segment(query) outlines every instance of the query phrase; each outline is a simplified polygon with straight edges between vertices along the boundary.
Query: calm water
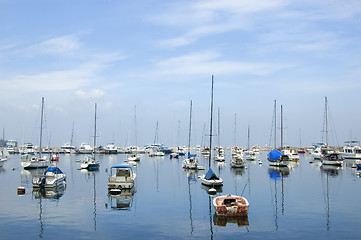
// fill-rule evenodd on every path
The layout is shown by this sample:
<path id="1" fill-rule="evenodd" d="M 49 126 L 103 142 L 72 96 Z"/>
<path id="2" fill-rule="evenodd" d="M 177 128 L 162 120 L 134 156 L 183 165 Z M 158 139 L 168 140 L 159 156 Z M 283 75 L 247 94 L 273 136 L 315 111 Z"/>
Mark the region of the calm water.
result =
<path id="1" fill-rule="evenodd" d="M 32 193 L 32 177 L 37 172 L 23 170 L 20 164 L 20 157 L 16 155 L 11 157 L 0 172 L 0 227 L 1 239 L 122 239 L 130 238 L 135 239 L 262 239 L 344 239 L 359 238 L 359 228 L 361 224 L 361 215 L 359 211 L 359 201 L 361 197 L 361 179 L 356 176 L 356 170 L 352 167 L 352 161 L 345 161 L 342 169 L 323 169 L 317 164 L 310 164 L 308 155 L 301 156 L 300 162 L 289 169 L 270 169 L 264 152 L 257 157 L 264 162 L 262 166 L 255 162 L 247 162 L 247 169 L 235 171 L 229 167 L 230 158 L 223 164 L 212 163 L 214 171 L 224 179 L 224 185 L 221 194 L 236 194 L 245 196 L 250 202 L 248 219 L 220 219 L 215 216 L 211 198 L 198 178 L 204 171 L 194 172 L 184 171 L 181 166 L 182 159 L 153 158 L 143 155 L 139 164 L 134 168 L 137 174 L 135 192 L 132 198 L 129 192 L 117 198 L 107 196 L 107 180 L 110 166 L 121 163 L 126 159 L 126 155 L 98 156 L 102 166 L 98 172 L 90 172 L 78 170 L 80 156 L 61 155 L 58 166 L 67 174 L 67 185 L 63 192 L 49 194 L 44 197 Z M 17 189 L 20 185 L 26 187 L 26 194 L 22 196 L 17 195 Z M 207 168 L 207 161 L 200 157 L 199 163 Z"/>

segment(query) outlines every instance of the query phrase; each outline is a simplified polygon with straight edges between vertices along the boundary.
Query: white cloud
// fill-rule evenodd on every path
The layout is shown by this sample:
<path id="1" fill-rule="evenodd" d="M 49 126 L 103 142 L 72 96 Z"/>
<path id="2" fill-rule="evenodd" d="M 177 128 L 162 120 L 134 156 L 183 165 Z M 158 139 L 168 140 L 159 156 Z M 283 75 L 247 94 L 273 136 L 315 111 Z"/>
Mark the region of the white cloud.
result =
<path id="1" fill-rule="evenodd" d="M 80 98 L 81 99 L 87 100 L 92 99 L 97 99 L 103 97 L 105 93 L 103 90 L 94 88 L 95 89 L 89 90 L 91 91 L 86 92 L 82 90 L 79 90 L 75 92 L 76 97 Z"/>

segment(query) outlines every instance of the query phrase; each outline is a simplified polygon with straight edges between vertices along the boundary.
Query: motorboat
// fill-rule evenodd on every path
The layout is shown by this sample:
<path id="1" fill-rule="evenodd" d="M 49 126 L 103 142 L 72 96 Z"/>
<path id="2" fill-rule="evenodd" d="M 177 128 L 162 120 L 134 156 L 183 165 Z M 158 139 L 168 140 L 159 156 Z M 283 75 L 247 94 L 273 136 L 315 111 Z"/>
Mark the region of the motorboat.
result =
<path id="1" fill-rule="evenodd" d="M 68 154 L 75 154 L 76 152 L 75 147 L 70 144 L 71 143 L 68 143 L 64 144 L 64 145 L 60 147 L 59 152 L 59 153 Z"/>
<path id="2" fill-rule="evenodd" d="M 66 181 L 66 176 L 59 168 L 55 166 L 50 166 L 52 167 L 48 167 L 48 168 L 41 177 L 33 179 L 33 188 L 52 188 L 63 185 Z"/>
<path id="3" fill-rule="evenodd" d="M 21 156 L 22 162 L 21 160 L 21 164 L 24 169 L 41 168 L 47 168 L 49 165 L 49 161 L 48 161 L 46 156 L 35 156 L 35 154 L 24 154 Z"/>
<path id="4" fill-rule="evenodd" d="M 114 143 L 110 143 L 106 145 L 105 148 L 105 154 L 117 154 L 117 148 Z"/>
<path id="5" fill-rule="evenodd" d="M 126 164 L 121 164 L 119 165 L 115 165 L 111 167 L 110 176 L 108 180 L 108 187 L 109 193 L 120 193 L 122 189 L 129 189 L 133 187 L 135 182 L 136 177 L 136 173 L 135 173 L 130 165 Z"/>
<path id="6" fill-rule="evenodd" d="M 342 151 L 338 153 L 345 159 L 352 159 L 357 160 L 357 159 L 361 160 L 361 149 L 360 142 L 357 140 L 353 140 L 349 141 L 346 141 Z"/>
<path id="7" fill-rule="evenodd" d="M 245 167 L 245 163 L 243 158 L 242 155 L 239 154 L 232 158 L 230 165 L 233 168 L 243 168 Z"/>
<path id="8" fill-rule="evenodd" d="M 228 195 L 225 195 L 219 196 L 213 199 L 213 204 L 217 215 L 228 216 L 247 216 L 248 214 L 249 203 L 247 199 L 241 196 L 226 194 Z"/>
<path id="9" fill-rule="evenodd" d="M 184 159 L 182 162 L 182 167 L 185 169 L 198 169 L 198 162 L 195 158 L 189 157 L 191 158 Z"/>
<path id="10" fill-rule="evenodd" d="M 80 154 L 91 154 L 93 152 L 93 148 L 87 143 L 83 142 L 77 150 L 77 153 Z"/>
<path id="11" fill-rule="evenodd" d="M 140 161 L 140 155 L 135 153 L 134 153 L 132 154 L 131 154 L 127 157 L 128 161 Z"/>

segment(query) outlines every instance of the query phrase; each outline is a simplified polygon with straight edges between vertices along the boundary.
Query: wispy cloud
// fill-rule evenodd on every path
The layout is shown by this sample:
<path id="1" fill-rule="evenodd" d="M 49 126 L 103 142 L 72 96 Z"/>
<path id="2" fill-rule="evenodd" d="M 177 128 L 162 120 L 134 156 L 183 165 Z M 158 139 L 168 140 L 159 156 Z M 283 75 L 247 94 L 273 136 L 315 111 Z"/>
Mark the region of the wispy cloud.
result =
<path id="1" fill-rule="evenodd" d="M 96 72 L 101 70 L 104 66 L 97 64 L 86 64 L 76 68 L 68 70 L 60 70 L 28 75 L 17 75 L 9 80 L 1 80 L 2 90 L 30 91 L 61 91 L 68 90 L 77 89 L 86 85 L 95 80 L 95 76 Z"/>
<path id="2" fill-rule="evenodd" d="M 287 1 L 280 0 L 278 1 L 269 1 L 265 0 L 257 1 L 248 1 L 244 0 L 240 1 L 234 0 L 219 1 L 213 0 L 211 1 L 196 1 L 184 6 L 177 6 L 170 10 L 166 13 L 152 18 L 152 20 L 156 21 L 162 24 L 183 28 L 185 30 L 180 35 L 171 38 L 160 40 L 159 45 L 167 47 L 177 47 L 187 45 L 195 42 L 200 38 L 214 34 L 222 33 L 240 29 L 248 29 L 250 21 L 247 19 L 248 15 L 277 8 L 285 5 Z"/>
<path id="3" fill-rule="evenodd" d="M 64 55 L 66 56 L 73 55 L 81 48 L 82 44 L 79 40 L 77 35 L 73 34 L 75 35 L 68 35 L 51 38 L 39 43 L 26 48 L 22 50 L 24 53 L 31 56 L 43 54 L 52 55 Z"/>
<path id="4" fill-rule="evenodd" d="M 263 62 L 253 62 L 231 61 L 221 60 L 221 56 L 218 52 L 214 51 L 206 51 L 202 52 L 198 52 L 185 55 L 178 57 L 166 59 L 155 63 L 158 70 L 157 71 L 158 74 L 171 75 L 183 74 L 188 75 L 206 75 L 210 73 L 219 74 L 223 74 L 227 75 L 236 73 L 241 74 L 266 75 L 282 69 L 291 67 L 291 64 L 285 64 L 281 63 L 279 64 Z"/>

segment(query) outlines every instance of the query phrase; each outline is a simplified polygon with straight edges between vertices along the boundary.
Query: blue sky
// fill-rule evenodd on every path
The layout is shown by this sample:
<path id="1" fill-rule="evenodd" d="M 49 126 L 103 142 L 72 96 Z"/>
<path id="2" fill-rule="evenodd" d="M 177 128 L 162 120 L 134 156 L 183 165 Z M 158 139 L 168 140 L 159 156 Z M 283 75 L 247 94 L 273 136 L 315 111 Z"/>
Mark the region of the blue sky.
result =
<path id="1" fill-rule="evenodd" d="M 190 100 L 193 100 L 192 145 L 201 144 L 209 130 L 211 75 L 215 78 L 214 104 L 216 132 L 218 123 L 216 111 L 220 111 L 220 144 L 227 146 L 235 143 L 246 146 L 248 124 L 251 129 L 251 144 L 269 145 L 273 111 L 273 101 L 277 98 L 278 108 L 283 105 L 286 144 L 297 146 L 321 141 L 324 115 L 324 97 L 328 96 L 330 111 L 330 144 L 341 145 L 350 138 L 360 138 L 361 115 L 359 110 L 361 83 L 361 6 L 358 1 L 301 1 L 269 0 L 249 1 L 237 0 L 213 1 L 91 1 L 43 0 L 34 1 L 0 0 L 0 108 L 1 112 L 0 127 L 4 129 L 5 138 L 38 144 L 41 96 L 45 98 L 46 128 L 43 141 L 58 146 L 69 142 L 74 121 L 74 143 L 91 142 L 94 120 L 94 103 L 98 103 L 98 141 L 103 145 L 114 141 L 118 146 L 135 144 L 135 105 L 137 110 L 137 143 L 141 145 L 153 143 L 158 120 L 158 140 L 170 146 L 179 144 L 187 145 Z"/>

